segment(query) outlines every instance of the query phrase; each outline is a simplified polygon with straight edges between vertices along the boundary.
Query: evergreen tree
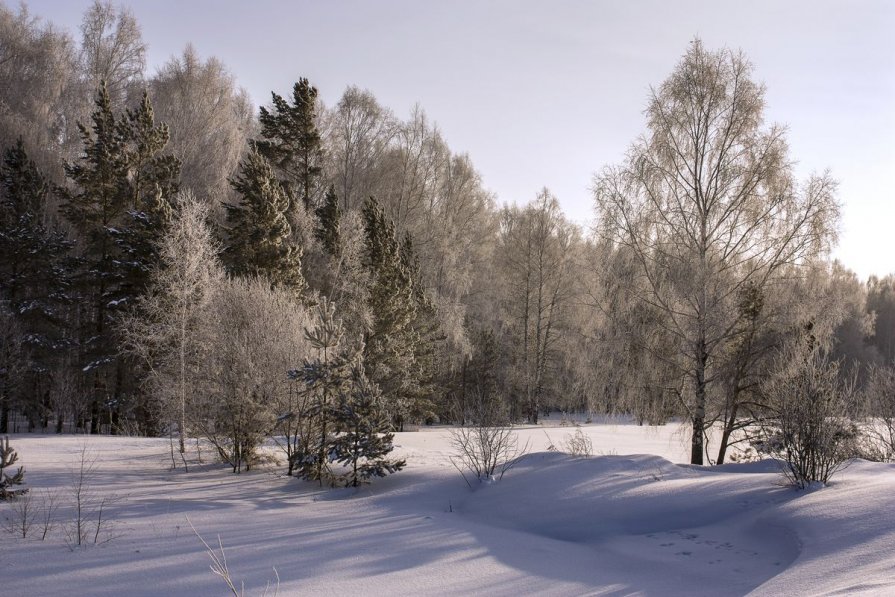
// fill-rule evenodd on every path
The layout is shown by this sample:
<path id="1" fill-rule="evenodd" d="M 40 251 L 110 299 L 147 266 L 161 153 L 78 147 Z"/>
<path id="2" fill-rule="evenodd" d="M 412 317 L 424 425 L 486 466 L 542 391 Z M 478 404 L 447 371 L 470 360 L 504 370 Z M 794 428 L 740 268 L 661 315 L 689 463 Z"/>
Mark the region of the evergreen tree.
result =
<path id="1" fill-rule="evenodd" d="M 371 197 L 364 206 L 365 233 L 367 265 L 370 275 L 368 302 L 372 319 L 364 338 L 364 362 L 374 382 L 381 388 L 386 400 L 386 406 L 395 424 L 399 429 L 410 415 L 418 381 L 415 359 L 419 337 L 413 326 L 417 314 L 413 287 L 409 272 L 403 263 L 393 224 L 386 216 L 376 200 Z"/>
<path id="2" fill-rule="evenodd" d="M 421 270 L 418 259 L 413 248 L 412 238 L 407 234 L 402 245 L 400 255 L 402 267 L 409 273 L 414 316 L 411 322 L 415 341 L 413 346 L 414 362 L 413 374 L 415 379 L 410 394 L 410 406 L 409 415 L 412 420 L 421 421 L 434 418 L 435 405 L 432 399 L 437 372 L 436 345 L 445 339 L 441 331 L 436 307 L 420 282 Z"/>
<path id="3" fill-rule="evenodd" d="M 317 322 L 314 327 L 305 331 L 305 337 L 319 354 L 316 358 L 305 362 L 301 375 L 312 398 L 310 407 L 304 415 L 305 423 L 294 436 L 294 444 L 289 464 L 289 474 L 296 472 L 302 479 L 319 481 L 322 486 L 323 479 L 332 478 L 328 465 L 335 429 L 332 423 L 334 399 L 343 392 L 349 380 L 348 358 L 339 349 L 342 338 L 342 327 L 336 319 L 334 306 L 324 298 L 317 308 Z M 297 377 L 298 373 L 293 371 L 292 376 Z"/>
<path id="4" fill-rule="evenodd" d="M 24 469 L 20 466 L 15 473 L 11 475 L 4 471 L 11 467 L 17 462 L 18 458 L 17 452 L 10 447 L 8 436 L 0 440 L 0 501 L 4 501 L 17 496 L 27 493 L 28 489 L 13 489 L 11 488 L 24 483 Z"/>
<path id="5" fill-rule="evenodd" d="M 263 139 L 254 143 L 257 149 L 277 170 L 281 177 L 281 183 L 289 200 L 287 213 L 291 213 L 300 199 L 307 210 L 314 208 L 318 198 L 322 159 L 321 137 L 317 128 L 316 104 L 318 92 L 305 77 L 294 84 L 291 103 L 276 93 L 272 93 L 272 108 L 260 107 L 259 121 Z"/>
<path id="6" fill-rule="evenodd" d="M 29 380 L 18 380 L 18 385 L 31 397 L 44 395 L 40 385 L 46 378 L 45 374 L 60 358 L 65 349 L 65 308 L 69 283 L 68 258 L 71 244 L 59 230 L 46 225 L 44 215 L 49 184 L 27 154 L 21 137 L 15 146 L 6 150 L 0 172 L 0 278 L 0 300 L 6 303 L 18 322 L 17 329 L 21 331 L 23 347 L 29 354 L 31 366 Z M 0 414 L 0 434 L 7 431 L 9 409 L 8 398 L 4 393 Z M 27 404 L 26 411 L 34 414 L 39 410 L 36 404 Z"/>
<path id="7" fill-rule="evenodd" d="M 170 138 L 167 126 L 163 124 L 156 125 L 153 110 L 146 91 L 137 110 L 127 110 L 124 118 L 117 123 L 126 154 L 128 174 L 122 191 L 130 197 L 124 225 L 116 239 L 122 255 L 121 264 L 123 275 L 122 296 L 139 296 L 145 291 L 150 271 L 158 261 L 158 244 L 171 220 L 173 212 L 172 200 L 179 190 L 180 161 L 174 156 L 163 153 Z"/>
<path id="8" fill-rule="evenodd" d="M 315 235 L 328 255 L 338 258 L 340 251 L 340 229 L 341 209 L 333 186 L 331 185 L 328 190 L 321 205 L 316 208 L 316 214 L 318 221 L 318 225 Z"/>
<path id="9" fill-rule="evenodd" d="M 303 298 L 307 286 L 301 271 L 302 250 L 290 242 L 291 228 L 286 216 L 288 201 L 280 183 L 274 176 L 270 165 L 261 153 L 253 149 L 241 163 L 238 177 L 231 181 L 231 186 L 242 196 L 237 204 L 225 204 L 229 241 L 224 253 L 225 261 L 231 273 L 240 276 L 264 276 L 269 279 L 272 285 L 289 289 L 298 298 Z"/>
<path id="10" fill-rule="evenodd" d="M 355 487 L 368 482 L 374 477 L 382 477 L 401 470 L 407 463 L 403 460 L 392 460 L 385 458 L 393 449 L 393 435 L 390 431 L 390 422 L 381 403 L 381 395 L 376 385 L 368 380 L 361 364 L 357 363 L 351 370 L 351 383 L 349 389 L 341 393 L 333 412 L 334 418 L 340 432 L 335 438 L 330 449 L 330 458 L 348 469 L 339 479 L 342 485 Z"/>
<path id="11" fill-rule="evenodd" d="M 63 199 L 62 212 L 80 234 L 83 246 L 76 282 L 84 299 L 84 312 L 79 315 L 83 371 L 93 375 L 94 398 L 91 410 L 91 432 L 98 432 L 99 399 L 107 398 L 110 411 L 117 412 L 127 380 L 119 358 L 113 324 L 120 311 L 134 304 L 136 298 L 145 288 L 150 267 L 157 259 L 155 244 L 160 237 L 170 210 L 168 199 L 177 187 L 179 161 L 162 153 L 169 137 L 165 125 L 155 125 L 151 106 L 145 94 L 138 110 L 127 112 L 121 120 L 115 118 L 107 88 L 103 83 L 97 93 L 91 128 L 78 124 L 85 152 L 78 161 L 64 165 L 71 187 L 58 189 Z"/>

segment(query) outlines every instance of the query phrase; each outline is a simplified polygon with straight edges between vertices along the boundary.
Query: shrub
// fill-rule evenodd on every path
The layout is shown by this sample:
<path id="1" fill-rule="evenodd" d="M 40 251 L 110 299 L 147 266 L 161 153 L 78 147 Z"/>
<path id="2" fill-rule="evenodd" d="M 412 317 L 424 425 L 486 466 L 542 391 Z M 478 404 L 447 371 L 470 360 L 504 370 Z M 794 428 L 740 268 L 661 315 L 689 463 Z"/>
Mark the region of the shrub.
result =
<path id="1" fill-rule="evenodd" d="M 573 456 L 577 457 L 588 458 L 593 454 L 593 447 L 591 439 L 579 428 L 572 434 L 567 434 L 563 445 L 564 451 Z"/>
<path id="2" fill-rule="evenodd" d="M 856 453 L 859 434 L 858 427 L 845 416 L 846 406 L 853 391 L 852 387 L 840 380 L 838 362 L 830 361 L 824 352 L 808 347 L 802 347 L 786 352 L 778 362 L 777 372 L 764 383 L 762 389 L 769 404 L 769 411 L 760 419 L 760 439 L 752 444 L 760 451 L 781 460 L 783 473 L 791 484 L 803 488 L 815 482 L 825 483 Z"/>

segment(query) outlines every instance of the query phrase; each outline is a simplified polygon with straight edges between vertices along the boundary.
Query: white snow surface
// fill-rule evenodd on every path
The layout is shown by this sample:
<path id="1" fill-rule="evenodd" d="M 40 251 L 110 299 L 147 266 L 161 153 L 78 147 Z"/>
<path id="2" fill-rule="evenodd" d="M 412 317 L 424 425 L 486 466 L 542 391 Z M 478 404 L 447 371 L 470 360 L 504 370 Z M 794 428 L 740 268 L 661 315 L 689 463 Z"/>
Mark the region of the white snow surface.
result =
<path id="1" fill-rule="evenodd" d="M 357 490 L 323 488 L 284 476 L 282 465 L 234 476 L 225 465 L 208 464 L 170 471 L 167 440 L 96 436 L 85 440 L 99 467 L 91 488 L 95 495 L 120 495 L 108 514 L 115 522 L 113 540 L 70 550 L 58 529 L 46 541 L 0 534 L 0 564 L 3 596 L 82 595 L 101 596 L 226 595 L 226 587 L 209 569 L 210 560 L 187 518 L 211 545 L 223 542 L 230 571 L 247 595 L 260 595 L 279 576 L 279 595 L 852 595 L 895 595 L 895 467 L 856 460 L 826 487 L 802 492 L 783 486 L 775 461 L 701 468 L 687 465 L 687 431 L 676 425 L 653 427 L 605 423 L 580 427 L 593 440 L 596 456 L 579 459 L 545 448 L 560 445 L 573 428 L 548 424 L 516 430 L 531 452 L 499 481 L 470 490 L 448 460 L 451 453 L 448 428 L 434 428 L 396 434 L 396 455 L 408 458 L 406 470 Z M 10 435 L 34 496 L 47 487 L 65 492 L 84 437 Z M 10 514 L 9 505 L 0 505 L 0 517 Z"/>

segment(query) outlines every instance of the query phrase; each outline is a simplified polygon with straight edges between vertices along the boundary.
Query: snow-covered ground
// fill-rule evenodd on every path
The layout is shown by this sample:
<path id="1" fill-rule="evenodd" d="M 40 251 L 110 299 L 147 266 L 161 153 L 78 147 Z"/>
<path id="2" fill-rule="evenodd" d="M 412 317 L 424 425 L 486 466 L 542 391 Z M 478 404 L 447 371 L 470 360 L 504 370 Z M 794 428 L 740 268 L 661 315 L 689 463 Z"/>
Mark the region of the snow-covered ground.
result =
<path id="1" fill-rule="evenodd" d="M 772 462 L 700 468 L 681 464 L 687 460 L 686 434 L 676 424 L 659 428 L 605 423 L 581 427 L 593 441 L 595 456 L 583 460 L 545 449 L 551 444 L 560 447 L 573 429 L 550 424 L 517 430 L 532 452 L 500 481 L 471 491 L 450 464 L 449 433 L 441 427 L 396 435 L 396 453 L 409 461 L 404 471 L 359 490 L 321 488 L 283 476 L 281 466 L 234 476 L 225 465 L 208 464 L 184 473 L 170 470 L 166 440 L 91 436 L 86 445 L 99 465 L 90 486 L 94 497 L 119 495 L 107 512 L 114 522 L 111 540 L 70 550 L 59 528 L 44 542 L 35 529 L 27 539 L 0 534 L 0 593 L 5 596 L 74 595 L 224 595 L 227 587 L 209 571 L 209 558 L 187 519 L 215 547 L 220 535 L 232 576 L 248 595 L 260 594 L 279 575 L 279 595 L 432 595 L 436 594 L 539 595 L 738 595 L 895 594 L 895 468 L 891 465 L 856 461 L 825 488 L 799 492 L 783 486 Z M 12 435 L 34 496 L 44 487 L 68 492 L 70 473 L 84 443 L 83 437 Z"/>

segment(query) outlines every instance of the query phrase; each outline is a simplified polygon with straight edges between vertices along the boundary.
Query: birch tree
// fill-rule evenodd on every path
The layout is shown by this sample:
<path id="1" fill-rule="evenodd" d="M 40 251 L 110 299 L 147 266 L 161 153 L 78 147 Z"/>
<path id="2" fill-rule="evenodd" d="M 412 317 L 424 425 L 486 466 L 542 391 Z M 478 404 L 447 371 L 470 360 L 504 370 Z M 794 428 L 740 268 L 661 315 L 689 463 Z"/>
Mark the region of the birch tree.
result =
<path id="1" fill-rule="evenodd" d="M 210 350 L 207 325 L 210 305 L 224 280 L 223 270 L 217 258 L 218 248 L 207 225 L 208 207 L 187 191 L 179 195 L 177 202 L 179 208 L 160 244 L 158 266 L 153 272 L 149 289 L 139 300 L 136 311 L 125 319 L 121 326 L 126 348 L 139 356 L 150 372 L 148 380 L 159 403 L 161 415 L 177 426 L 179 434 L 179 450 L 182 457 L 185 453 L 185 440 L 189 432 L 188 420 L 196 395 L 205 392 L 202 371 L 204 355 Z"/>
<path id="2" fill-rule="evenodd" d="M 681 397 L 692 425 L 691 463 L 703 464 L 708 398 L 717 385 L 717 375 L 728 346 L 743 333 L 736 302 L 748 285 L 764 292 L 774 286 L 786 266 L 798 267 L 829 248 L 838 216 L 836 184 L 826 172 L 800 185 L 795 182 L 782 126 L 763 124 L 764 87 L 752 80 L 752 67 L 744 55 L 730 50 L 710 51 L 695 39 L 669 78 L 651 92 L 646 112 L 648 132 L 633 144 L 623 165 L 607 168 L 595 177 L 595 198 L 601 233 L 614 244 L 631 250 L 637 266 L 628 283 L 635 297 L 663 314 L 661 326 L 676 339 L 676 354 L 671 364 L 688 378 L 690 389 Z"/>
<path id="3" fill-rule="evenodd" d="M 536 423 L 543 398 L 548 388 L 548 378 L 555 365 L 556 347 L 560 334 L 558 327 L 562 311 L 570 296 L 571 246 L 575 232 L 562 215 L 556 199 L 545 188 L 532 203 L 523 209 L 507 208 L 504 212 L 501 225 L 499 256 L 506 286 L 504 299 L 507 321 L 509 325 L 517 375 L 516 389 L 523 411 L 530 421 Z"/>

